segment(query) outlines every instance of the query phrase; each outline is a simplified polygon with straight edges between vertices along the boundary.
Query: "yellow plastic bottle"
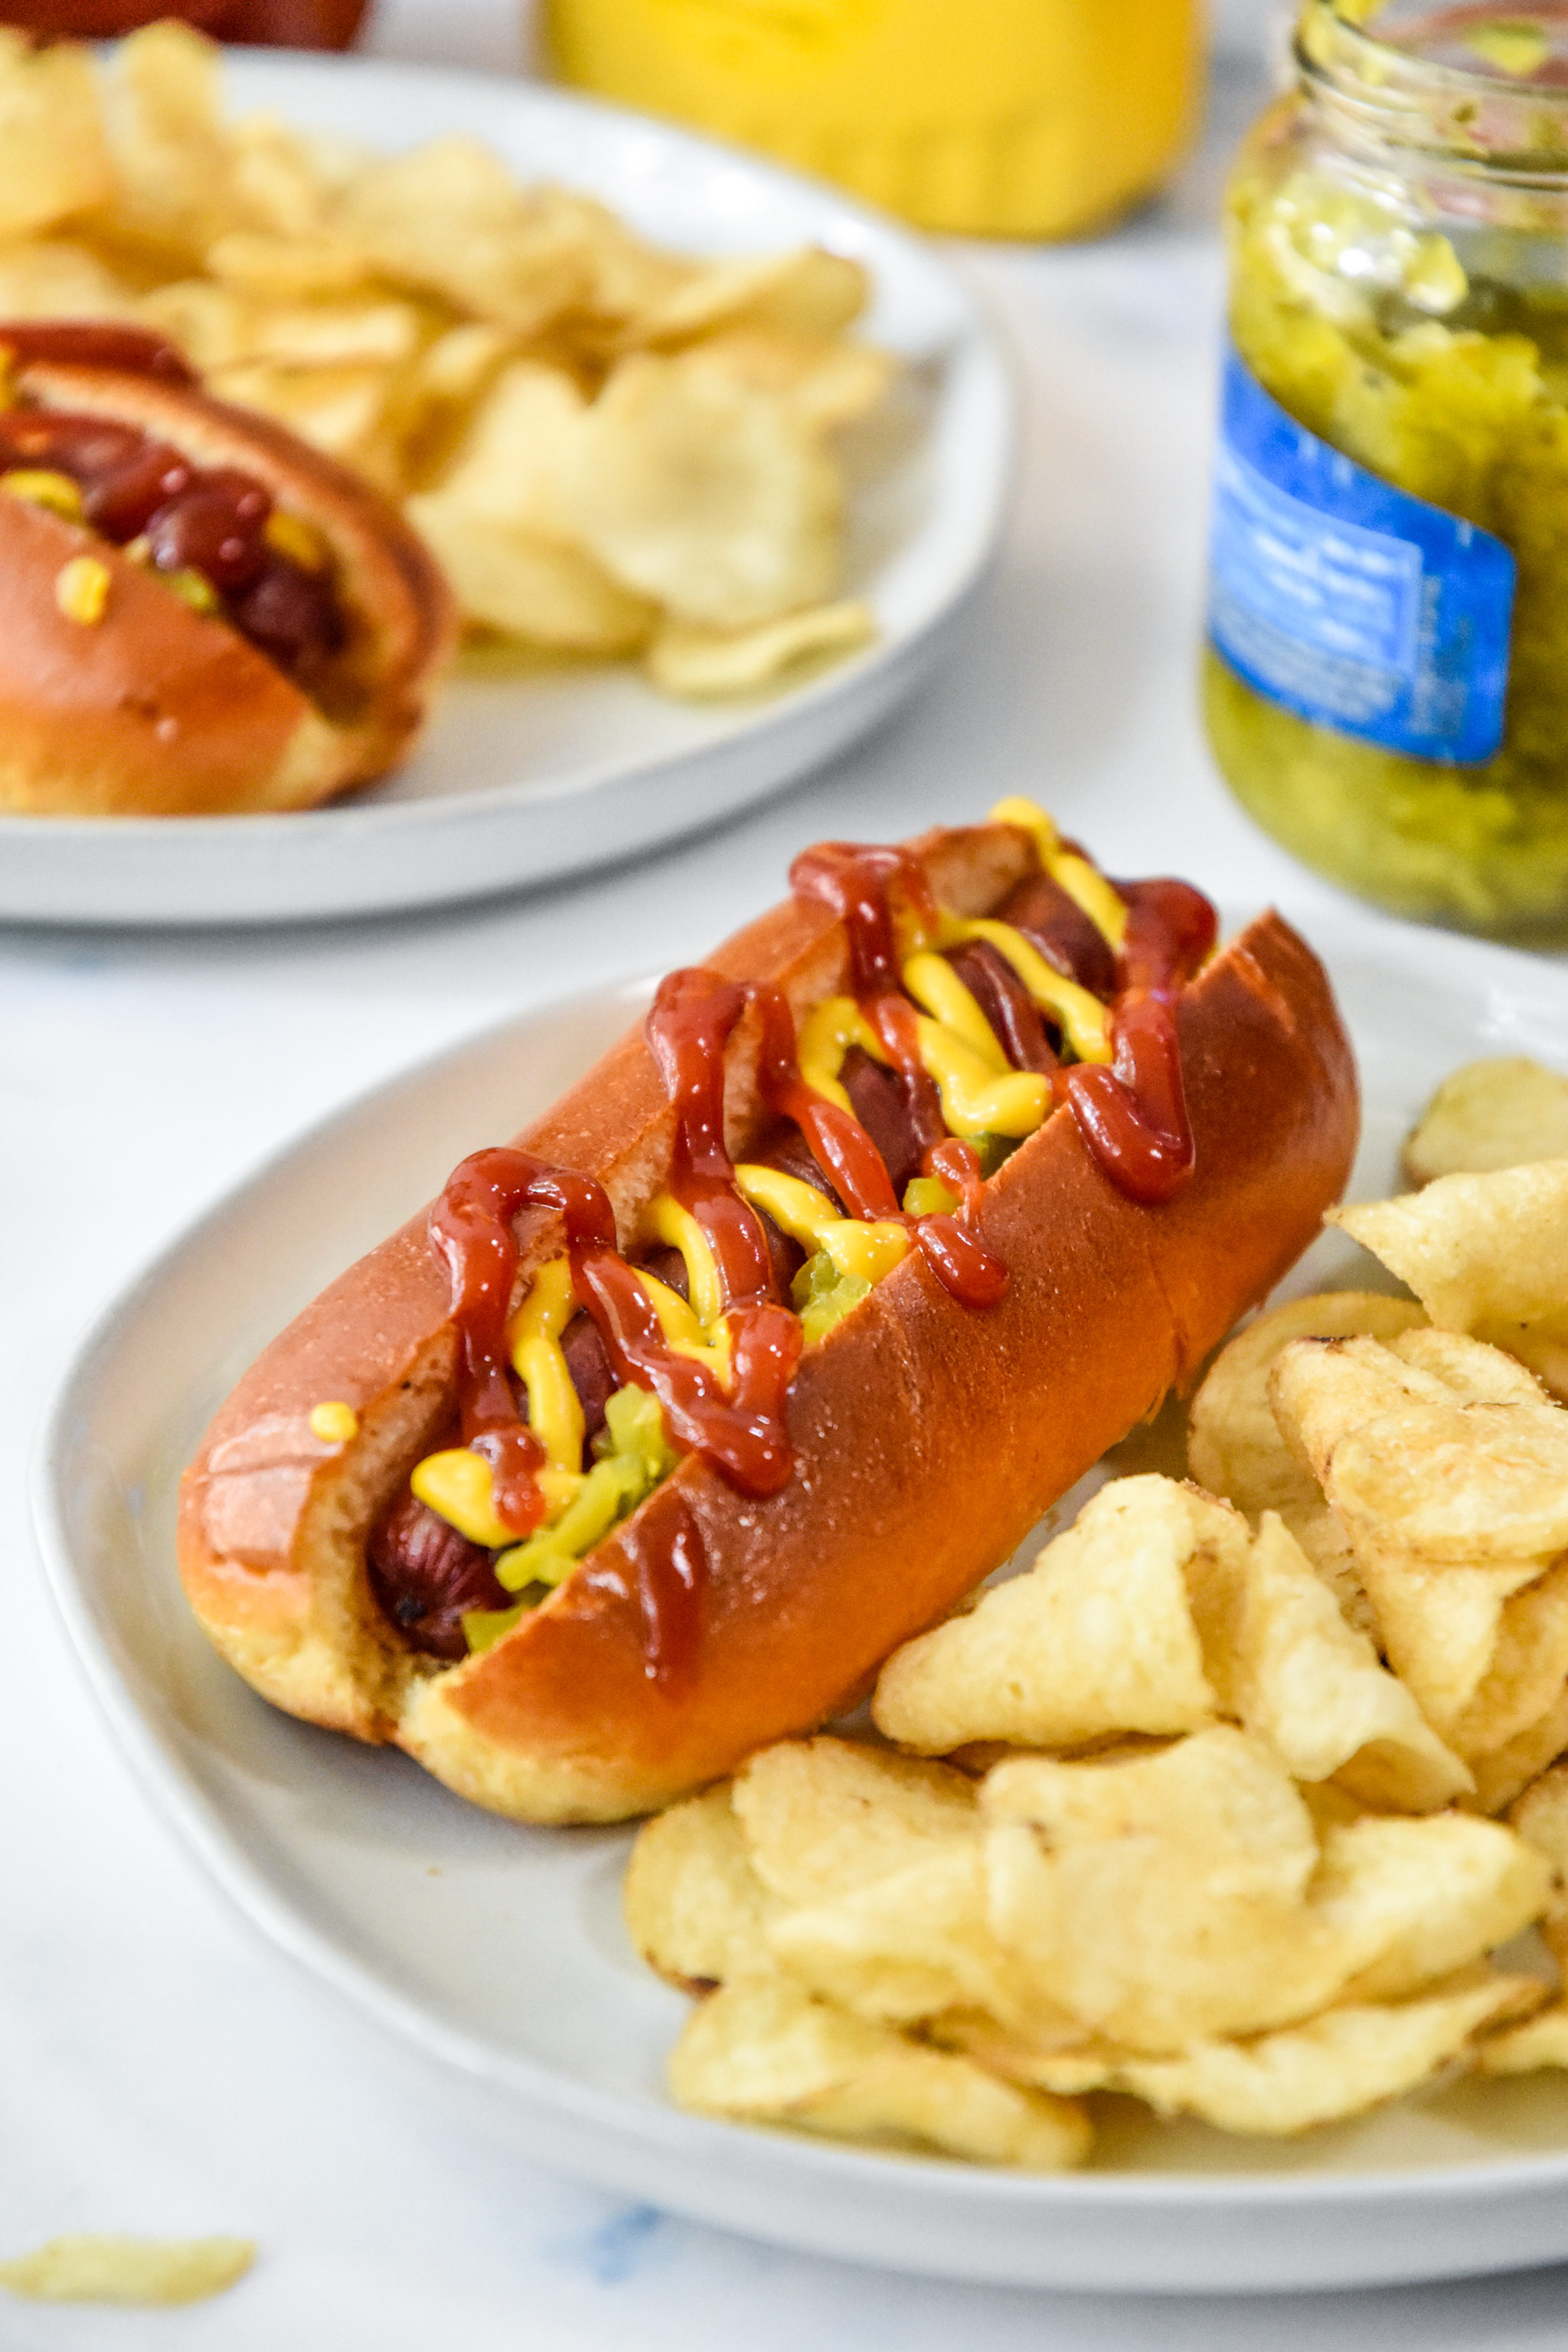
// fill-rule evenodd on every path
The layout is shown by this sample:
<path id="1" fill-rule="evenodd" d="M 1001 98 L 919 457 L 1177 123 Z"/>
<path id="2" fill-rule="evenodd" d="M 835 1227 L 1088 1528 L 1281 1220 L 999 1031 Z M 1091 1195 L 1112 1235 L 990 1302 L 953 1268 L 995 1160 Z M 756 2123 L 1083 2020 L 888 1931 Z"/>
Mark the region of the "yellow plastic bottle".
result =
<path id="1" fill-rule="evenodd" d="M 926 227 L 976 235 L 1032 237 L 1068 236 L 1100 225 L 1155 188 L 1181 152 L 1195 117 L 1202 57 L 1199 0 L 544 0 L 546 52 L 560 78 L 626 105 L 692 123 L 837 182 Z"/>

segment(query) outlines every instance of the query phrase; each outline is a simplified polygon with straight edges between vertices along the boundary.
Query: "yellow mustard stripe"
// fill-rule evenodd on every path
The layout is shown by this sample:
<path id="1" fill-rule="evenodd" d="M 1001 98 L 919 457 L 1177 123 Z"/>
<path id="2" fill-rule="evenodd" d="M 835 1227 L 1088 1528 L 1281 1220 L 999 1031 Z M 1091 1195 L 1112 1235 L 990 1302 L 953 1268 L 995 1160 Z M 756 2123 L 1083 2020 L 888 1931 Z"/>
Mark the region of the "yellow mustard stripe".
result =
<path id="1" fill-rule="evenodd" d="M 880 1058 L 880 1049 L 855 1000 L 847 995 L 830 997 L 811 1009 L 800 1025 L 797 1041 L 797 1062 L 804 1080 L 812 1090 L 852 1115 L 852 1104 L 837 1076 L 846 1055 L 854 1045 Z"/>
<path id="2" fill-rule="evenodd" d="M 744 1162 L 735 1169 L 737 1187 L 752 1205 L 763 1211 L 809 1254 L 825 1252 L 837 1275 L 854 1275 L 874 1286 L 907 1254 L 910 1245 L 907 1229 L 893 1221 L 861 1221 L 841 1217 L 814 1186 L 780 1170 Z"/>
<path id="3" fill-rule="evenodd" d="M 585 1423 L 561 1344 L 561 1338 L 576 1307 L 569 1261 L 563 1255 L 540 1268 L 511 1324 L 508 1335 L 512 1364 L 527 1392 L 529 1423 L 543 1446 L 549 1466 L 558 1473 L 581 1474 Z"/>
<path id="4" fill-rule="evenodd" d="M 924 1016 L 916 1016 L 921 1062 L 936 1084 L 941 1099 L 944 1122 L 952 1134 L 971 1138 L 989 1132 L 1017 1139 L 1033 1133 L 1042 1122 L 1051 1103 L 1050 1083 L 1042 1074 L 1013 1071 L 1002 1076 L 954 1031 Z"/>
<path id="5" fill-rule="evenodd" d="M 675 1290 L 639 1267 L 637 1275 L 656 1311 L 665 1340 L 671 1349 L 710 1366 L 727 1386 L 731 1379 L 731 1346 L 729 1326 L 722 1317 L 705 1329 L 689 1305 Z"/>
<path id="6" fill-rule="evenodd" d="M 516 1542 L 516 1531 L 502 1523 L 494 1509 L 490 1466 L 486 1458 L 465 1448 L 453 1448 L 431 1454 L 416 1465 L 410 1480 L 413 1494 L 470 1541 L 490 1549 Z"/>
<path id="7" fill-rule="evenodd" d="M 699 1323 L 706 1329 L 718 1322 L 722 1316 L 724 1304 L 717 1269 L 710 1245 L 696 1218 L 668 1192 L 658 1194 L 650 1205 L 648 1215 L 653 1234 L 661 1242 L 679 1250 L 686 1264 L 690 1305 Z"/>
<path id="8" fill-rule="evenodd" d="M 956 1034 L 998 1075 L 1005 1075 L 1010 1066 L 1003 1049 L 973 993 L 945 958 L 924 950 L 910 957 L 903 965 L 900 977 L 905 990 L 928 1014 Z"/>
<path id="9" fill-rule="evenodd" d="M 963 992 L 990 1045 L 990 1054 L 978 1050 L 968 1035 L 942 1021 L 916 1015 L 921 1061 L 937 1086 L 949 1131 L 966 1137 L 988 1131 L 1024 1137 L 1040 1125 L 1050 1104 L 1048 1082 L 1037 1074 L 1012 1071 L 969 992 Z M 889 1055 L 851 998 L 829 999 L 808 1014 L 800 1033 L 799 1061 L 803 1076 L 813 1090 L 847 1108 L 849 1102 L 837 1076 L 845 1053 L 854 1045 L 885 1066 Z M 958 944 L 968 935 L 1006 930 L 1026 961 L 1030 958 L 1054 983 L 1052 1011 L 1068 1031 L 1082 1058 L 1109 1059 L 1108 1025 L 1097 1000 L 1057 974 L 1006 926 L 969 925 L 943 914 L 944 944 Z M 939 958 L 911 957 L 918 982 L 926 983 Z M 1092 1029 L 1085 1007 L 1100 1017 Z M 934 1003 L 934 993 L 927 985 L 924 995 Z M 1019 974 L 1030 987 L 1029 973 Z"/>
<path id="10" fill-rule="evenodd" d="M 1112 1058 L 1110 1012 L 1088 990 L 1058 972 L 1016 927 L 993 919 L 959 918 L 943 911 L 938 945 L 946 948 L 982 939 L 995 947 L 1012 967 L 1037 1007 L 1059 1025 L 1076 1058 L 1088 1062 L 1108 1062 Z"/>
<path id="11" fill-rule="evenodd" d="M 1024 797 L 1015 796 L 1003 799 L 989 813 L 990 822 L 1014 824 L 1029 833 L 1035 840 L 1042 868 L 1069 896 L 1115 949 L 1121 950 L 1129 919 L 1126 906 L 1107 880 L 1089 861 L 1064 847 L 1054 822 L 1038 804 Z"/>
<path id="12" fill-rule="evenodd" d="M 414 1495 L 469 1540 L 489 1549 L 516 1545 L 519 1536 L 496 1514 L 489 1460 L 467 1448 L 452 1448 L 428 1455 L 416 1465 L 409 1482 Z M 580 1473 L 546 1466 L 537 1475 L 552 1517 L 565 1508 L 584 1482 Z"/>

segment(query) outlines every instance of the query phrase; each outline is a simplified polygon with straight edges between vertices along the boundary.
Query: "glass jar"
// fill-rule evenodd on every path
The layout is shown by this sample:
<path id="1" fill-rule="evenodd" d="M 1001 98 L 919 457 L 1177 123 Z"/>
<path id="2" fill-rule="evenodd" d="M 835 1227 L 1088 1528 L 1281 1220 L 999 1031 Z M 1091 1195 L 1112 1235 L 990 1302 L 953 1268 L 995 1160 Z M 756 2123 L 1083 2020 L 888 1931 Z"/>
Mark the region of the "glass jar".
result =
<path id="1" fill-rule="evenodd" d="M 1306 863 L 1384 908 L 1458 928 L 1541 942 L 1568 940 L 1568 0 L 1535 9 L 1470 4 L 1436 12 L 1398 0 L 1308 0 L 1296 37 L 1297 87 L 1265 113 L 1242 149 L 1227 196 L 1230 331 L 1215 494 L 1205 710 L 1212 746 L 1229 784 L 1257 821 Z"/>

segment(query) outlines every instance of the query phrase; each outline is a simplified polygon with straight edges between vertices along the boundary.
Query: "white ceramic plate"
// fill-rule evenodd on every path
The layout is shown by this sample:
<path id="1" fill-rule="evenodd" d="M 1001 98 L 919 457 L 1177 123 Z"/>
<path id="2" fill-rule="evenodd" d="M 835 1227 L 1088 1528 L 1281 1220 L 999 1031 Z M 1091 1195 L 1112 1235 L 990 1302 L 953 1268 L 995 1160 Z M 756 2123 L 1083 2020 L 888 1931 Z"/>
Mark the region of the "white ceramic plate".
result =
<path id="1" fill-rule="evenodd" d="M 957 2276 L 1089 2288 L 1202 2290 L 1339 2285 L 1512 2267 L 1568 2257 L 1568 2092 L 1561 2075 L 1455 2088 L 1284 2145 L 1233 2139 L 1198 2126 L 1121 2120 L 1104 2137 L 1100 2169 L 1064 2179 L 1028 2178 L 876 2154 L 692 2119 L 664 2102 L 660 2066 L 687 2007 L 637 1961 L 619 1921 L 618 1889 L 627 1831 L 521 1831 L 464 1805 L 407 1759 L 294 1723 L 255 1696 L 210 1649 L 184 1606 L 172 1561 L 177 1472 L 231 1381 L 271 1334 L 328 1279 L 437 1188 L 456 1159 L 537 1113 L 636 1013 L 643 991 L 601 991 L 479 1039 L 367 1098 L 295 1147 L 206 1217 L 110 1311 L 80 1351 L 53 1414 L 37 1478 L 37 1523 L 55 1594 L 98 1696 L 153 1799 L 257 1930 L 384 2042 L 530 2156 L 666 2207 L 821 2252 Z M 1364 919 L 1316 926 L 1357 1040 L 1370 1110 L 1355 1190 L 1374 1195 L 1390 1186 L 1398 1139 L 1438 1076 L 1479 1052 L 1530 1050 L 1568 1066 L 1568 972 L 1500 950 Z M 1308 1287 L 1348 1265 L 1351 1246 L 1336 1237 L 1291 1277 Z"/>
<path id="2" fill-rule="evenodd" d="M 552 179 L 594 192 L 652 237 L 699 253 L 758 252 L 813 239 L 865 262 L 878 289 L 864 331 L 912 362 L 911 431 L 903 452 L 853 502 L 846 588 L 875 607 L 881 635 L 867 651 L 780 697 L 703 707 L 658 696 L 630 665 L 459 661 L 422 751 L 397 775 L 342 805 L 292 815 L 87 821 L 0 815 L 0 919 L 184 924 L 289 919 L 433 903 L 550 879 L 699 829 L 826 761 L 874 726 L 917 685 L 986 564 L 996 541 L 1013 462 L 1015 398 L 1006 365 L 973 300 L 931 247 L 830 189 L 648 120 L 521 82 L 364 60 L 230 53 L 226 76 L 234 110 L 275 110 L 289 121 L 395 150 L 457 130 L 482 138 L 524 177 Z"/>

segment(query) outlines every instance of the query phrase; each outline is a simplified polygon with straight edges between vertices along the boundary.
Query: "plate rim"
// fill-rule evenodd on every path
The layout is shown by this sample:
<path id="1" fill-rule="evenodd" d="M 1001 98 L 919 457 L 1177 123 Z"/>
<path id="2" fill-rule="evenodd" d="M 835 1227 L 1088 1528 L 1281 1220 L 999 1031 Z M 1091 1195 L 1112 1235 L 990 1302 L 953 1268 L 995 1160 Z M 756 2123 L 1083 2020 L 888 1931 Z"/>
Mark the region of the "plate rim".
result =
<path id="1" fill-rule="evenodd" d="M 842 702 L 887 684 L 896 701 L 905 690 L 890 673 L 919 667 L 918 657 L 968 606 L 999 555 L 1023 439 L 1023 387 L 1018 356 L 989 301 L 945 257 L 935 241 L 837 185 L 704 131 L 542 81 L 456 66 L 429 68 L 397 59 L 279 49 L 224 48 L 225 85 L 243 105 L 245 81 L 274 75 L 419 86 L 420 90 L 482 93 L 484 100 L 608 125 L 622 133 L 722 161 L 760 184 L 831 206 L 882 240 L 891 239 L 943 287 L 957 323 L 949 345 L 983 373 L 998 415 L 983 520 L 963 569 L 951 579 L 935 607 L 908 631 L 876 643 L 793 688 L 752 701 L 746 722 L 714 739 L 639 759 L 524 777 L 476 790 L 382 802 L 357 800 L 307 810 L 218 814 L 174 819 L 145 815 L 67 816 L 0 810 L 0 853 L 26 843 L 57 846 L 63 857 L 83 842 L 141 854 L 176 828 L 198 856 L 252 838 L 262 821 L 268 843 L 315 844 L 330 856 L 343 855 L 366 837 L 408 836 L 520 814 L 539 803 L 592 800 L 616 784 L 657 787 L 673 771 L 763 743 L 793 720 L 806 726 Z M 280 906 L 255 915 L 190 916 L 10 911 L 0 891 L 0 919 L 44 924 L 318 920 L 364 909 L 357 900 L 294 916 Z M 795 758 L 779 777 L 735 795 L 737 808 L 807 773 L 858 740 L 859 728 L 826 751 Z M 603 856 L 552 869 L 563 873 L 585 870 Z M 499 886 L 479 882 L 462 895 L 484 895 Z M 886 711 L 879 703 L 864 725 L 875 725 Z M 442 903 L 416 896 L 400 904 Z M 675 829 L 652 840 L 678 839 Z"/>
<path id="2" fill-rule="evenodd" d="M 458 1062 L 570 1012 L 637 1008 L 653 983 L 641 975 L 605 982 L 485 1024 L 352 1096 L 277 1147 L 157 1248 L 89 1320 L 58 1370 L 37 1425 L 27 1475 L 33 1522 L 51 1601 L 73 1657 L 139 1788 L 248 1931 L 330 1998 L 418 2059 L 521 2104 L 539 2117 L 606 2137 L 637 2152 L 752 2174 L 764 2185 L 771 2172 L 854 2190 L 874 2178 L 910 2200 L 1068 2219 L 1076 2209 L 1108 2208 L 1128 2217 L 1356 2207 L 1361 2214 L 1418 2203 L 1432 2209 L 1568 2186 L 1568 2152 L 1441 2165 L 1311 2173 L 1087 2171 L 1031 2175 L 935 2157 L 916 2158 L 696 2116 L 557 2072 L 541 2059 L 501 2051 L 428 2013 L 299 1912 L 245 1850 L 242 1833 L 139 1704 L 93 1612 L 68 1527 L 73 1419 L 117 1339 L 183 1261 L 300 1156 L 329 1144 L 334 1130 Z M 1568 971 L 1513 948 L 1361 916 L 1353 908 L 1329 919 L 1318 908 L 1306 916 L 1312 945 L 1329 962 L 1361 950 L 1384 962 L 1399 948 L 1418 972 L 1421 950 L 1470 964 L 1480 984 L 1489 972 L 1553 977 L 1568 1017 Z M 673 2194 L 672 2208 L 710 2220 L 694 2201 Z M 1443 2276 L 1438 2268 L 1391 2276 Z"/>

